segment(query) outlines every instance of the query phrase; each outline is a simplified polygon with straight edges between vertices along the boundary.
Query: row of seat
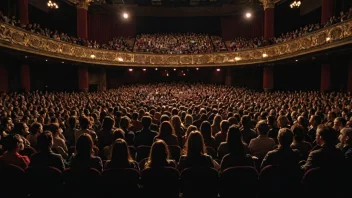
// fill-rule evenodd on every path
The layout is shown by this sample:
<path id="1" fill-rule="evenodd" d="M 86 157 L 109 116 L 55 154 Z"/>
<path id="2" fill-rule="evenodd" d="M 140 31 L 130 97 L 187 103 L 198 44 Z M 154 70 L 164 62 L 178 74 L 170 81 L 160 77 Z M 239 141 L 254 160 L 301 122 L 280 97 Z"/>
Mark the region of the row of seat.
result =
<path id="1" fill-rule="evenodd" d="M 251 167 L 235 167 L 229 168 L 219 174 L 218 171 L 212 168 L 190 168 L 186 169 L 180 174 L 178 170 L 170 167 L 144 169 L 141 173 L 134 169 L 109 169 L 105 170 L 101 173 L 94 169 L 75 171 L 68 169 L 62 172 L 55 168 L 49 167 L 42 167 L 38 168 L 30 167 L 24 170 L 14 165 L 8 165 L 0 169 L 1 178 L 0 183 L 2 189 L 0 197 L 45 197 L 124 197 L 144 197 L 177 198 L 181 195 L 186 198 L 215 198 L 219 196 L 222 198 L 243 197 L 253 198 L 258 197 L 272 197 L 281 196 L 288 197 L 300 195 L 307 195 L 317 197 L 319 191 L 333 193 L 341 193 L 341 191 L 337 191 L 339 184 L 337 174 L 327 174 L 327 171 L 320 168 L 315 168 L 308 171 L 303 177 L 297 172 L 287 171 L 277 166 L 267 166 L 258 174 L 257 170 Z"/>

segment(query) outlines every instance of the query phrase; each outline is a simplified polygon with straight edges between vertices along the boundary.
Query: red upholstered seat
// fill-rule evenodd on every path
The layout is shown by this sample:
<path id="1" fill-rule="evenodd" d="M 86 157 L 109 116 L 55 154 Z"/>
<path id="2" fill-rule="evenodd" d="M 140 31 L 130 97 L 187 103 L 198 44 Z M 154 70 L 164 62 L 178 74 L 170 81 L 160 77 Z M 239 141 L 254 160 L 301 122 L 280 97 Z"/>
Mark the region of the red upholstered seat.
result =
<path id="1" fill-rule="evenodd" d="M 0 184 L 1 188 L 0 195 L 1 198 L 14 198 L 12 197 L 19 198 L 24 198 L 28 196 L 28 188 L 24 185 L 18 186 L 19 182 L 24 184 L 28 183 L 26 179 L 25 171 L 21 168 L 15 165 L 9 164 L 7 165 L 2 165 L 0 168 Z M 18 188 L 21 187 L 21 189 Z"/>
<path id="2" fill-rule="evenodd" d="M 83 197 L 94 198 L 98 196 L 100 188 L 99 187 L 101 176 L 100 172 L 97 170 L 92 168 L 78 171 L 70 169 L 66 169 L 63 173 L 63 177 L 66 195 L 69 195 L 73 197 Z"/>
<path id="3" fill-rule="evenodd" d="M 150 157 L 149 156 L 149 155 L 151 147 L 149 146 L 141 145 L 143 146 L 139 146 L 137 149 L 136 158 L 137 163 L 138 161 L 139 163 L 142 159 Z"/>
<path id="4" fill-rule="evenodd" d="M 134 169 L 106 169 L 108 170 L 104 170 L 102 174 L 101 183 L 100 187 L 104 197 L 112 197 L 117 196 L 123 198 L 134 198 L 138 197 L 139 193 L 139 189 L 138 185 L 140 176 L 138 171 Z"/>

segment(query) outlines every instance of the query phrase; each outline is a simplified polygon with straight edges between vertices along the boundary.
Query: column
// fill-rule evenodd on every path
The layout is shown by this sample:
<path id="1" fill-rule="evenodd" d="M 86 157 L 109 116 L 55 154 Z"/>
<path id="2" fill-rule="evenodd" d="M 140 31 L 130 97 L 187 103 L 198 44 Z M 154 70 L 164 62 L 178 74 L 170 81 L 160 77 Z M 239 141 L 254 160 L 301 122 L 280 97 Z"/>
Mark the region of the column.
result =
<path id="1" fill-rule="evenodd" d="M 80 0 L 77 6 L 77 36 L 81 38 L 86 39 L 88 38 L 88 24 L 87 13 L 89 4 L 89 0 Z"/>
<path id="2" fill-rule="evenodd" d="M 29 23 L 28 8 L 28 0 L 17 0 L 18 13 L 19 19 L 21 23 L 22 24 L 27 25 Z"/>
<path id="3" fill-rule="evenodd" d="M 84 67 L 79 67 L 78 70 L 78 87 L 80 91 L 88 92 L 89 87 L 89 83 L 88 79 L 89 81 L 88 72 L 88 68 Z"/>
<path id="4" fill-rule="evenodd" d="M 347 92 L 352 92 L 352 58 L 349 62 L 348 68 L 348 72 L 347 87 Z"/>
<path id="5" fill-rule="evenodd" d="M 322 64 L 321 67 L 321 92 L 325 92 L 329 90 L 330 90 L 331 86 L 331 65 L 329 64 Z"/>
<path id="6" fill-rule="evenodd" d="M 8 92 L 8 73 L 7 68 L 3 65 L 0 64 L 0 93 L 3 92 Z"/>
<path id="7" fill-rule="evenodd" d="M 273 67 L 271 66 L 267 66 L 263 68 L 263 88 L 265 92 L 271 91 L 272 90 L 274 85 L 273 78 Z"/>
<path id="8" fill-rule="evenodd" d="M 259 1 L 263 4 L 264 10 L 264 39 L 267 40 L 272 37 L 274 37 L 274 21 L 275 21 L 274 17 L 275 7 L 275 3 L 279 2 L 281 0 L 261 0 Z"/>
<path id="9" fill-rule="evenodd" d="M 324 24 L 333 16 L 334 2 L 334 0 L 322 0 L 322 8 L 321 23 Z"/>
<path id="10" fill-rule="evenodd" d="M 231 73 L 232 69 L 230 68 L 226 68 L 226 72 L 225 83 L 226 86 L 231 86 L 232 84 L 232 77 Z"/>
<path id="11" fill-rule="evenodd" d="M 26 92 L 30 92 L 30 69 L 28 65 L 26 64 L 22 64 L 20 68 L 20 72 L 21 86 L 22 91 Z"/>

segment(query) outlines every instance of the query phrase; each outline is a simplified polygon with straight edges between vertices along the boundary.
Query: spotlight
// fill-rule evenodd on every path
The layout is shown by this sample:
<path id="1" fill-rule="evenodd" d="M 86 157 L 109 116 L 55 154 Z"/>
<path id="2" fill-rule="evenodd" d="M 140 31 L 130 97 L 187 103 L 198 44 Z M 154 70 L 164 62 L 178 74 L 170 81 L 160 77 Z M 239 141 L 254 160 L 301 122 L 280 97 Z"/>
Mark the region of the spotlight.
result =
<path id="1" fill-rule="evenodd" d="M 294 61 L 298 62 L 298 60 L 296 60 Z"/>
<path id="2" fill-rule="evenodd" d="M 89 57 L 94 58 L 95 58 L 95 55 L 93 54 Z"/>
<path id="3" fill-rule="evenodd" d="M 158 71 L 158 68 L 155 68 L 156 71 Z"/>
<path id="4" fill-rule="evenodd" d="M 235 57 L 236 62 L 237 61 L 241 60 L 241 58 L 239 57 Z"/>
<path id="5" fill-rule="evenodd" d="M 197 72 L 199 69 L 200 68 L 196 68 Z"/>
<path id="6" fill-rule="evenodd" d="M 64 64 L 63 60 L 61 63 Z"/>
<path id="7" fill-rule="evenodd" d="M 146 69 L 143 69 L 143 71 L 146 71 Z"/>
<path id="8" fill-rule="evenodd" d="M 124 14 L 123 12 L 123 17 L 124 19 L 128 19 L 129 18 L 129 14 L 125 12 Z"/>
<path id="9" fill-rule="evenodd" d="M 166 75 L 167 76 L 169 76 L 168 72 Z"/>
<path id="10" fill-rule="evenodd" d="M 330 36 L 329 38 L 328 36 L 326 39 L 327 42 L 331 40 Z"/>
<path id="11" fill-rule="evenodd" d="M 172 69 L 175 71 L 176 71 L 176 68 Z"/>
<path id="12" fill-rule="evenodd" d="M 134 70 L 130 68 L 129 71 L 130 72 L 132 72 Z"/>
<path id="13" fill-rule="evenodd" d="M 247 12 L 245 16 L 247 17 L 245 18 L 251 18 L 252 14 L 248 12 Z"/>
<path id="14" fill-rule="evenodd" d="M 220 71 L 219 67 L 218 69 L 216 69 L 217 72 L 221 72 Z"/>
<path id="15" fill-rule="evenodd" d="M 44 60 L 47 62 L 48 60 L 49 59 Z"/>
<path id="16" fill-rule="evenodd" d="M 265 58 L 269 56 L 265 53 L 263 53 L 263 57 Z"/>
<path id="17" fill-rule="evenodd" d="M 183 72 L 183 76 L 186 76 L 185 72 L 184 74 Z"/>
<path id="18" fill-rule="evenodd" d="M 118 56 L 118 61 L 122 62 L 123 60 L 123 58 L 119 57 Z"/>
<path id="19" fill-rule="evenodd" d="M 301 4 L 301 1 L 298 0 L 297 2 L 296 0 L 294 1 L 290 4 L 290 8 L 294 9 L 295 8 L 299 8 Z"/>

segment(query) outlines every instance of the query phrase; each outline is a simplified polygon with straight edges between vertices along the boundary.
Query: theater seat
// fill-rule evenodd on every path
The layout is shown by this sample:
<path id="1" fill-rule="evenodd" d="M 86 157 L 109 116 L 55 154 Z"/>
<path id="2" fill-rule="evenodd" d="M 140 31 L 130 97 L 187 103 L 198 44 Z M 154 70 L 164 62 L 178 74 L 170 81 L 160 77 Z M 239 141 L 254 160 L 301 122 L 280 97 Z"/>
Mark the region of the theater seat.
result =
<path id="1" fill-rule="evenodd" d="M 81 197 L 94 198 L 98 196 L 99 196 L 100 190 L 99 186 L 101 177 L 101 175 L 99 171 L 93 168 L 88 169 L 80 170 L 79 171 L 68 168 L 63 173 L 64 188 L 65 194 L 70 195 L 73 197 Z"/>
<path id="2" fill-rule="evenodd" d="M 184 170 L 183 170 L 181 174 L 181 192 L 183 193 L 183 197 L 186 198 L 213 198 L 217 197 L 218 193 L 218 183 L 219 179 L 218 172 L 216 169 L 210 168 L 188 168 Z"/>
<path id="3" fill-rule="evenodd" d="M 217 154 L 214 148 L 210 147 L 207 146 L 206 149 L 207 154 L 211 156 L 213 159 L 217 159 Z"/>
<path id="4" fill-rule="evenodd" d="M 30 147 L 26 147 L 18 153 L 21 153 L 19 154 L 26 156 L 30 159 L 33 154 L 37 152 L 36 151 L 34 148 L 29 146 Z"/>
<path id="5" fill-rule="evenodd" d="M 7 165 L 1 165 L 0 170 L 0 187 L 1 185 L 0 196 L 2 198 L 26 198 L 28 195 L 28 189 L 26 185 L 18 185 L 20 184 L 24 184 L 28 183 L 27 179 L 26 178 L 25 171 L 21 168 L 15 165 L 9 164 Z"/>
<path id="6" fill-rule="evenodd" d="M 161 168 L 150 168 L 144 169 L 141 173 L 141 181 L 143 197 L 164 198 L 178 198 L 179 196 L 179 172 L 177 169 L 170 167 L 165 167 Z"/>
<path id="7" fill-rule="evenodd" d="M 63 195 L 61 194 L 63 185 L 62 175 L 61 171 L 56 168 L 52 167 L 30 167 L 26 169 L 26 171 L 27 181 L 31 181 L 29 182 L 28 182 L 30 197 L 39 197 L 37 198 L 45 197 L 47 196 L 47 192 L 54 192 L 49 196 L 51 197 L 55 197 L 59 198 Z"/>
<path id="8" fill-rule="evenodd" d="M 247 166 L 240 166 L 236 167 L 232 167 L 224 170 L 220 175 L 220 192 L 221 198 L 231 198 L 235 196 L 233 195 L 241 195 L 241 197 L 251 198 L 255 198 L 257 196 L 258 192 L 258 174 L 255 168 Z"/>
<path id="9" fill-rule="evenodd" d="M 136 159 L 137 162 L 140 162 L 142 159 L 150 157 L 149 156 L 150 151 L 151 147 L 150 146 L 146 146 L 142 145 L 143 146 L 140 146 L 137 148 Z"/>
<path id="10" fill-rule="evenodd" d="M 109 197 L 113 197 L 117 195 L 122 198 L 137 198 L 139 194 L 139 186 L 138 188 L 139 179 L 140 175 L 138 171 L 134 169 L 108 169 L 103 171 L 101 181 L 102 181 L 100 187 L 102 191 L 104 197 L 109 198 Z"/>
<path id="11" fill-rule="evenodd" d="M 170 153 L 170 157 L 176 161 L 177 162 L 178 162 L 181 154 L 181 148 L 178 146 L 173 145 L 169 145 L 168 148 Z"/>
<path id="12" fill-rule="evenodd" d="M 133 146 L 128 146 L 130 154 L 130 156 L 131 156 L 133 160 L 135 160 L 137 151 L 136 152 L 136 148 Z"/>

